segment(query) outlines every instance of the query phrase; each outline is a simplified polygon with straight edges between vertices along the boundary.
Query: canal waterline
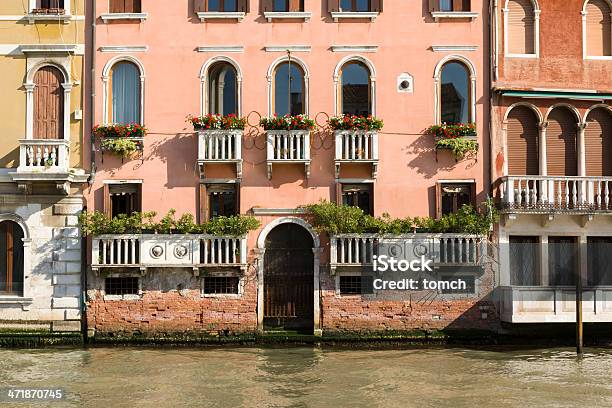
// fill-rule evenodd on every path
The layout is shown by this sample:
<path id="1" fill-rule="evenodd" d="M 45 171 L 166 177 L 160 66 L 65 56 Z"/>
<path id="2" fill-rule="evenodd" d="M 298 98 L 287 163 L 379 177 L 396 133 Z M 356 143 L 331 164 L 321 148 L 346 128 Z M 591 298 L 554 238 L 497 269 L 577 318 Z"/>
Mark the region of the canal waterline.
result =
<path id="1" fill-rule="evenodd" d="M 17 406 L 90 407 L 419 407 L 464 407 L 485 406 L 508 407 L 528 406 L 549 407 L 612 407 L 612 350 L 588 349 L 583 359 L 577 359 L 572 349 L 524 350 L 477 350 L 457 348 L 435 348 L 392 350 L 348 350 L 311 347 L 265 348 L 246 348 L 218 349 L 116 348 L 16 350 L 0 350 L 0 387 L 63 388 L 68 397 L 60 402 L 21 404 Z"/>

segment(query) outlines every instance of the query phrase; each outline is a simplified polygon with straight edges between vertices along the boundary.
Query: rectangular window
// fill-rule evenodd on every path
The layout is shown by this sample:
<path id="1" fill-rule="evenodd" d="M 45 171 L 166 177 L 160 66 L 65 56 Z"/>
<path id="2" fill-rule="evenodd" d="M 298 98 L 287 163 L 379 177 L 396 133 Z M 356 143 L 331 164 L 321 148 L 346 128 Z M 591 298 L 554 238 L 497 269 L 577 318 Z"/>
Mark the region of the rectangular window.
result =
<path id="1" fill-rule="evenodd" d="M 341 11 L 350 12 L 365 12 L 370 11 L 370 0 L 341 0 L 340 5 Z"/>
<path id="2" fill-rule="evenodd" d="M 437 218 L 447 214 L 455 213 L 464 205 L 470 205 L 475 206 L 475 182 L 447 182 L 441 181 L 436 183 L 436 201 L 437 205 L 436 214 Z"/>
<path id="3" fill-rule="evenodd" d="M 35 13 L 64 13 L 64 0 L 37 0 L 36 5 L 36 9 L 32 11 Z"/>
<path id="4" fill-rule="evenodd" d="M 441 276 L 441 280 L 455 283 L 461 280 L 465 283 L 466 289 L 446 289 L 444 287 L 441 291 L 442 294 L 476 294 L 476 287 L 475 285 L 476 281 L 475 276 L 471 275 L 458 276 L 450 275 L 445 276 Z"/>
<path id="5" fill-rule="evenodd" d="M 115 217 L 121 214 L 131 215 L 134 212 L 142 212 L 141 203 L 141 183 L 116 183 L 118 184 L 105 183 L 105 211 L 106 214 L 111 217 Z"/>
<path id="6" fill-rule="evenodd" d="M 362 276 L 339 276 L 340 295 L 349 295 L 362 294 Z"/>
<path id="7" fill-rule="evenodd" d="M 374 210 L 373 201 L 373 183 L 364 183 L 360 184 L 338 184 L 342 196 L 338 197 L 338 202 L 345 205 L 358 207 L 363 210 L 366 214 L 373 215 Z"/>
<path id="8" fill-rule="evenodd" d="M 429 0 L 430 4 L 430 8 L 432 11 L 453 12 L 466 12 L 471 11 L 471 0 Z"/>
<path id="9" fill-rule="evenodd" d="M 612 237 L 587 237 L 588 278 L 588 286 L 612 285 Z"/>
<path id="10" fill-rule="evenodd" d="M 234 12 L 238 11 L 237 8 L 237 0 L 207 0 L 206 3 L 207 6 L 206 11 L 213 12 Z"/>
<path id="11" fill-rule="evenodd" d="M 110 0 L 110 13 L 141 13 L 141 0 Z"/>
<path id="12" fill-rule="evenodd" d="M 513 286 L 537 286 L 541 284 L 540 277 L 540 248 L 539 237 L 535 236 L 510 236 L 509 241 L 510 273 L 510 284 Z"/>
<path id="13" fill-rule="evenodd" d="M 548 252 L 549 284 L 553 286 L 573 286 L 576 282 L 576 272 L 579 268 L 578 259 L 578 246 L 576 237 L 548 237 Z"/>
<path id="14" fill-rule="evenodd" d="M 239 294 L 239 277 L 205 277 L 203 285 L 204 287 L 204 294 Z"/>
<path id="15" fill-rule="evenodd" d="M 109 277 L 105 279 L 105 295 L 139 295 L 139 277 Z"/>
<path id="16" fill-rule="evenodd" d="M 238 198 L 239 184 L 201 184 L 201 194 L 200 198 L 201 214 L 201 221 L 205 221 L 220 216 L 231 216 L 239 214 L 239 203 Z"/>

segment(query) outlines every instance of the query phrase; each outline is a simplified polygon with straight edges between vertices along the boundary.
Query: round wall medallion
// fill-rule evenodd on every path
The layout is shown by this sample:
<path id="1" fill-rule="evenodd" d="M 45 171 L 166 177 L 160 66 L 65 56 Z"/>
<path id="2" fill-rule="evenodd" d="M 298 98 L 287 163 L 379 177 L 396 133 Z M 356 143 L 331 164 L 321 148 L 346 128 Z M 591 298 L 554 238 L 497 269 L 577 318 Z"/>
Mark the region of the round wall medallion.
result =
<path id="1" fill-rule="evenodd" d="M 152 257 L 157 258 L 161 257 L 163 255 L 164 251 L 163 247 L 160 245 L 156 245 L 152 247 L 150 251 Z"/>
<path id="2" fill-rule="evenodd" d="M 427 254 L 429 251 L 426 245 L 421 243 L 414 245 L 413 250 L 414 255 L 418 257 L 427 255 Z"/>
<path id="3" fill-rule="evenodd" d="M 174 249 L 174 254 L 176 257 L 177 258 L 183 258 L 188 252 L 188 250 L 186 246 L 184 245 L 176 245 Z"/>

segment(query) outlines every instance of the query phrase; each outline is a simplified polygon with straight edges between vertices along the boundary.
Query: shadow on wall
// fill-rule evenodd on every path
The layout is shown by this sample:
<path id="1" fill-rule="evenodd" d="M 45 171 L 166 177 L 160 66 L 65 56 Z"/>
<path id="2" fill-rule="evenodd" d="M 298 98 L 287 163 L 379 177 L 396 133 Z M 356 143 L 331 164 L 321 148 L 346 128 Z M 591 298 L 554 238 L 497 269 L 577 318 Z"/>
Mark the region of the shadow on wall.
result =
<path id="1" fill-rule="evenodd" d="M 167 174 L 165 188 L 184 187 L 193 187 L 198 179 L 199 172 L 197 163 L 198 147 L 198 138 L 197 133 L 190 132 L 188 133 L 178 133 L 172 136 L 150 142 L 145 151 L 144 162 L 160 162 L 165 164 Z"/>
<path id="2" fill-rule="evenodd" d="M 5 168 L 14 168 L 18 167 L 19 163 L 19 147 L 16 147 L 16 148 L 12 150 L 2 157 L 0 159 L 0 167 Z"/>
<path id="3" fill-rule="evenodd" d="M 410 169 L 415 169 L 417 173 L 423 175 L 427 180 L 439 175 L 440 171 L 450 171 L 454 169 L 458 166 L 463 166 L 467 170 L 473 168 L 477 162 L 477 158 L 467 158 L 457 161 L 451 152 L 447 150 L 436 151 L 432 135 L 426 134 L 422 134 L 417 137 L 405 150 L 406 155 L 411 159 L 407 165 Z"/>

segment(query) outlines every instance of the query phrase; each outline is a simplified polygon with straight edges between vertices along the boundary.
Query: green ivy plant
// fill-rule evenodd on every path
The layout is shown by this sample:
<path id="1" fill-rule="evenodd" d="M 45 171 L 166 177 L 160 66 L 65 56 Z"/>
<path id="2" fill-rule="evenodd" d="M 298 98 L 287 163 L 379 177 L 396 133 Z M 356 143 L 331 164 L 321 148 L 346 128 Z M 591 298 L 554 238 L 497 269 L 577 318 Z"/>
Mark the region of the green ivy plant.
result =
<path id="1" fill-rule="evenodd" d="M 325 201 L 316 204 L 312 204 L 305 207 L 312 220 L 312 224 L 319 233 L 325 232 L 330 235 L 349 233 L 402 234 L 421 232 L 426 233 L 459 233 L 487 235 L 498 217 L 494 206 L 488 200 L 479 211 L 469 205 L 465 205 L 455 213 L 442 216 L 439 220 L 429 217 L 421 217 L 391 218 L 387 213 L 380 217 L 374 217 L 365 213 L 358 207 L 339 205 Z"/>
<path id="2" fill-rule="evenodd" d="M 130 157 L 138 148 L 138 142 L 127 138 L 120 137 L 122 138 L 107 138 L 101 141 L 101 147 L 103 151 L 108 151 L 114 154 L 123 158 Z"/>
<path id="3" fill-rule="evenodd" d="M 136 233 L 185 234 L 207 234 L 221 236 L 242 236 L 252 230 L 259 228 L 260 222 L 252 216 L 243 216 L 217 217 L 203 224 L 197 224 L 192 214 L 184 214 L 177 218 L 175 209 L 170 209 L 159 221 L 155 221 L 157 214 L 153 212 L 135 212 L 129 215 L 123 214 L 111 218 L 101 212 L 97 211 L 91 213 L 83 212 L 79 215 L 79 227 L 83 235 L 123 234 Z"/>
<path id="4" fill-rule="evenodd" d="M 463 138 L 462 136 L 457 138 L 444 138 L 436 140 L 436 149 L 446 149 L 451 150 L 456 159 L 462 159 L 468 154 L 476 154 L 478 150 L 478 145 L 477 141 Z"/>

